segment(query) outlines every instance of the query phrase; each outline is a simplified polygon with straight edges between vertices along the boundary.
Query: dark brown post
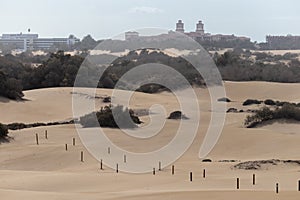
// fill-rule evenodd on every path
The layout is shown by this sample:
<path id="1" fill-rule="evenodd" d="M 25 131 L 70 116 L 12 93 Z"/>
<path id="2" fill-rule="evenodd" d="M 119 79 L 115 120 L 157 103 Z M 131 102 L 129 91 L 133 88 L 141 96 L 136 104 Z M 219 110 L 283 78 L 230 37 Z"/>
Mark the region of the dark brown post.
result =
<path id="1" fill-rule="evenodd" d="M 127 161 L 127 158 L 125 154 L 124 156 L 124 163 L 128 162 Z"/>
<path id="2" fill-rule="evenodd" d="M 100 165 L 100 169 L 103 170 L 103 165 L 102 160 L 101 158 Z"/>
<path id="3" fill-rule="evenodd" d="M 68 151 L 68 146 L 69 145 L 65 144 L 65 150 Z"/>
<path id="4" fill-rule="evenodd" d="M 172 175 L 176 174 L 175 173 L 175 168 L 173 164 L 172 166 Z"/>
<path id="5" fill-rule="evenodd" d="M 119 168 L 117 163 L 116 165 L 116 173 L 120 172 L 119 171 Z"/>
<path id="6" fill-rule="evenodd" d="M 111 152 L 111 150 L 109 146 L 108 148 L 108 154 L 112 153 Z"/>
<path id="7" fill-rule="evenodd" d="M 240 180 L 241 179 L 237 178 L 237 189 L 240 189 Z"/>
<path id="8" fill-rule="evenodd" d="M 81 162 L 84 162 L 83 153 L 83 151 L 81 151 Z"/>
<path id="9" fill-rule="evenodd" d="M 280 184 L 276 183 L 276 192 L 278 195 L 279 191 L 279 185 Z"/>
<path id="10" fill-rule="evenodd" d="M 203 173 L 203 178 L 206 178 L 206 170 L 204 168 Z"/>
<path id="11" fill-rule="evenodd" d="M 193 174 L 194 173 L 190 172 L 190 182 L 194 181 L 193 180 Z"/>
<path id="12" fill-rule="evenodd" d="M 161 171 L 161 162 L 159 162 L 159 171 Z"/>
<path id="13" fill-rule="evenodd" d="M 39 145 L 39 138 L 37 133 L 36 136 L 36 144 Z"/>
<path id="14" fill-rule="evenodd" d="M 253 174 L 253 185 L 257 184 L 256 183 L 256 176 L 257 175 Z"/>
<path id="15" fill-rule="evenodd" d="M 45 139 L 48 139 L 48 134 L 46 129 L 45 132 Z"/>
<path id="16" fill-rule="evenodd" d="M 300 191 L 300 179 L 298 182 L 298 191 Z"/>
<path id="17" fill-rule="evenodd" d="M 73 146 L 75 146 L 75 138 L 73 138 Z"/>
<path id="18" fill-rule="evenodd" d="M 153 168 L 153 175 L 155 175 L 155 168 Z"/>

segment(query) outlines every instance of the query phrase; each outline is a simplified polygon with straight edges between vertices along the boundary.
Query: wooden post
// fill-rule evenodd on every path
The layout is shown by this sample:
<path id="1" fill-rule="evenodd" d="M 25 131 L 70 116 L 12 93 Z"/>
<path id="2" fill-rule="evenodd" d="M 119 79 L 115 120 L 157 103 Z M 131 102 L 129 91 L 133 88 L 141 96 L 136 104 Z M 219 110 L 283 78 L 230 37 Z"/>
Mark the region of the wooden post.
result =
<path id="1" fill-rule="evenodd" d="M 190 182 L 194 181 L 193 180 L 193 174 L 194 173 L 190 172 Z"/>
<path id="2" fill-rule="evenodd" d="M 153 175 L 155 175 L 155 168 L 153 168 Z"/>
<path id="3" fill-rule="evenodd" d="M 73 146 L 75 146 L 75 138 L 73 138 Z"/>
<path id="4" fill-rule="evenodd" d="M 173 164 L 172 166 L 172 175 L 176 174 L 175 173 L 175 168 Z"/>
<path id="5" fill-rule="evenodd" d="M 81 151 L 81 162 L 84 162 L 83 153 L 83 151 Z"/>
<path id="6" fill-rule="evenodd" d="M 124 156 L 124 163 L 128 162 L 127 161 L 127 158 L 125 154 Z"/>
<path id="7" fill-rule="evenodd" d="M 254 186 L 256 183 L 256 176 L 257 175 L 253 174 L 253 181 L 252 182 Z"/>
<path id="8" fill-rule="evenodd" d="M 241 179 L 237 178 L 237 189 L 240 189 L 240 180 Z"/>
<path id="9" fill-rule="evenodd" d="M 116 173 L 120 172 L 119 171 L 119 168 L 117 163 L 116 165 Z"/>
<path id="10" fill-rule="evenodd" d="M 278 195 L 279 191 L 279 185 L 280 184 L 276 183 L 276 192 Z"/>
<path id="11" fill-rule="evenodd" d="M 161 168 L 161 162 L 159 162 L 159 171 L 163 170 Z"/>
<path id="12" fill-rule="evenodd" d="M 108 154 L 112 153 L 111 152 L 111 150 L 109 146 L 108 148 Z"/>
<path id="13" fill-rule="evenodd" d="M 100 165 L 100 169 L 103 170 L 103 165 L 102 160 L 101 158 Z"/>
<path id="14" fill-rule="evenodd" d="M 66 143 L 65 146 L 65 150 L 68 151 L 68 147 Z"/>
<path id="15" fill-rule="evenodd" d="M 203 178 L 206 178 L 206 170 L 204 168 L 203 173 Z"/>
<path id="16" fill-rule="evenodd" d="M 36 144 L 39 145 L 39 138 L 37 133 L 36 136 Z"/>
<path id="17" fill-rule="evenodd" d="M 298 191 L 300 191 L 300 179 L 298 182 Z"/>
<path id="18" fill-rule="evenodd" d="M 48 134 L 46 129 L 45 132 L 45 139 L 48 139 Z"/>

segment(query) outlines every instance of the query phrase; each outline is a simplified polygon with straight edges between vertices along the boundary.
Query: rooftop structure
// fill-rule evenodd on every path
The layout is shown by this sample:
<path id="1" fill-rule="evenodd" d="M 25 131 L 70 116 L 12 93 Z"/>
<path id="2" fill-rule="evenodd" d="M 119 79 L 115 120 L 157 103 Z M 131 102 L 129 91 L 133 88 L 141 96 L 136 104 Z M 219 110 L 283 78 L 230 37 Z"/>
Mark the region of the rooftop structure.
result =
<path id="1" fill-rule="evenodd" d="M 184 24 L 182 20 L 179 20 L 176 24 L 176 31 L 187 35 L 197 41 L 216 41 L 214 42 L 221 41 L 230 41 L 237 40 L 246 41 L 250 41 L 250 38 L 246 37 L 239 37 L 234 35 L 230 35 L 216 34 L 214 35 L 209 33 L 205 33 L 204 26 L 204 22 L 203 24 L 202 20 L 199 20 L 196 25 L 196 29 L 195 32 L 185 32 L 184 29 Z"/>
<path id="2" fill-rule="evenodd" d="M 184 22 L 183 24 L 182 20 L 178 20 L 178 22 L 176 24 L 176 31 L 179 32 L 184 33 Z"/>
<path id="3" fill-rule="evenodd" d="M 204 25 L 201 20 L 196 24 L 196 33 L 201 34 L 199 35 L 204 35 Z"/>

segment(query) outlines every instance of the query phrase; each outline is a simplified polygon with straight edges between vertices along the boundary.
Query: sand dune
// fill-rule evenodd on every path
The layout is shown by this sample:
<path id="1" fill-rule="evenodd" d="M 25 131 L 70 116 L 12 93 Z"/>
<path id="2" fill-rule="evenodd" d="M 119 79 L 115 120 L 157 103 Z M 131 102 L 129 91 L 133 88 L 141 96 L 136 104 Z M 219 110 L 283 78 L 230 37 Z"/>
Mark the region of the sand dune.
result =
<path id="1" fill-rule="evenodd" d="M 289 200 L 300 199 L 297 191 L 299 175 L 299 167 L 294 165 L 273 167 L 267 170 L 254 171 L 238 170 L 231 167 L 239 162 L 218 162 L 222 160 L 237 160 L 242 161 L 268 159 L 300 159 L 299 153 L 300 149 L 299 143 L 300 139 L 299 125 L 293 124 L 286 125 L 277 123 L 254 129 L 245 129 L 242 122 L 248 113 L 229 113 L 226 117 L 225 126 L 220 139 L 214 149 L 207 157 L 214 161 L 210 163 L 203 163 L 198 157 L 199 148 L 211 117 L 209 95 L 206 89 L 197 89 L 201 114 L 201 122 L 197 137 L 190 149 L 175 164 L 175 175 L 171 175 L 170 165 L 154 176 L 150 173 L 138 175 L 134 175 L 123 173 L 115 173 L 115 169 L 108 169 L 100 170 L 98 161 L 89 154 L 81 143 L 73 125 L 66 125 L 47 127 L 42 127 L 10 132 L 14 139 L 9 143 L 0 144 L 0 196 L 4 199 L 63 199 L 171 199 L 268 199 L 285 199 Z M 28 101 L 19 102 L 0 100 L 0 121 L 4 123 L 19 122 L 31 123 L 36 122 L 58 121 L 72 118 L 71 93 L 73 88 L 52 88 L 39 90 L 26 91 L 25 96 Z M 227 95 L 233 102 L 227 104 L 228 107 L 244 108 L 241 104 L 245 99 L 252 98 L 264 100 L 268 98 L 285 101 L 300 102 L 300 84 L 290 84 L 255 82 L 245 83 L 225 82 Z M 152 150 L 163 146 L 171 140 L 180 121 L 169 121 L 159 135 L 148 140 L 142 141 L 125 136 L 118 129 L 104 129 L 107 136 L 116 144 L 128 150 L 140 152 Z M 156 103 L 165 106 L 167 113 L 179 109 L 179 105 L 175 97 L 171 93 L 151 94 L 135 93 L 129 106 L 133 108 L 147 108 Z M 97 89 L 97 96 L 111 96 L 111 90 Z M 257 185 L 252 185 L 252 173 L 257 175 Z M 240 189 L 236 191 L 236 180 L 239 176 L 241 182 Z M 280 183 L 280 194 L 275 193 L 275 183 Z M 40 145 L 35 144 L 35 133 L 39 133 Z M 189 182 L 189 172 L 194 172 L 194 181 Z M 105 105 L 99 98 L 96 103 L 97 108 Z M 84 151 L 84 162 L 80 162 L 80 151 Z M 207 177 L 202 179 L 202 169 L 206 169 Z M 44 138 L 44 130 L 48 130 L 48 139 Z M 72 146 L 72 138 L 76 138 L 76 146 Z M 147 123 L 149 117 L 145 116 L 141 119 Z M 68 151 L 65 151 L 65 144 L 68 144 Z M 82 99 L 86 102 L 91 100 L 87 98 Z"/>

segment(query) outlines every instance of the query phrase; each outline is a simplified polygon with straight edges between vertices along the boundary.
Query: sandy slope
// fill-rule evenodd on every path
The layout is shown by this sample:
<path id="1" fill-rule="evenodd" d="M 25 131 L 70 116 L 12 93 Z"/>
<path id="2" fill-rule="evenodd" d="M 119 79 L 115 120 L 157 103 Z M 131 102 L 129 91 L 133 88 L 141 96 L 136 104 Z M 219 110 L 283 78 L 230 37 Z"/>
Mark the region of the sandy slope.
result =
<path id="1" fill-rule="evenodd" d="M 238 160 L 242 161 L 264 159 L 300 159 L 299 152 L 300 148 L 299 144 L 300 138 L 299 125 L 274 124 L 254 129 L 246 129 L 242 127 L 243 120 L 247 114 L 243 113 L 231 113 L 227 115 L 224 129 L 221 138 L 209 156 L 215 162 L 209 163 L 202 163 L 198 157 L 198 152 L 210 118 L 210 112 L 207 89 L 197 89 L 201 111 L 201 124 L 199 128 L 198 135 L 191 148 L 175 164 L 176 171 L 173 177 L 169 166 L 154 176 L 150 173 L 139 175 L 133 175 L 122 173 L 117 174 L 111 169 L 106 168 L 101 171 L 98 163 L 85 149 L 81 144 L 73 125 L 46 127 L 11 132 L 14 139 L 10 144 L 0 144 L 0 196 L 4 199 L 64 199 L 184 199 L 299 199 L 300 193 L 296 192 L 297 188 L 297 182 L 300 177 L 298 166 L 270 166 L 269 170 L 257 171 L 232 170 L 232 166 L 237 163 L 217 162 L 221 160 Z M 72 118 L 71 95 L 72 88 L 53 88 L 25 92 L 25 97 L 30 101 L 20 102 L 5 102 L 5 98 L 0 100 L 0 121 L 5 123 L 14 122 L 39 122 L 64 120 Z M 228 107 L 244 108 L 241 104 L 246 98 L 254 98 L 263 100 L 269 98 L 288 101 L 299 102 L 300 84 L 284 84 L 259 82 L 243 83 L 225 82 L 227 96 L 234 102 L 228 103 Z M 179 121 L 168 121 L 159 136 L 143 141 L 136 140 L 125 136 L 118 130 L 104 129 L 107 136 L 115 143 L 128 150 L 135 151 L 149 151 L 163 146 L 173 137 Z M 152 95 L 148 94 L 136 93 L 131 102 L 131 108 L 147 108 L 156 103 L 164 105 L 168 113 L 178 109 L 178 102 L 172 94 L 166 93 Z M 100 96 L 110 95 L 110 90 L 99 89 L 96 93 Z M 241 178 L 241 190 L 236 190 L 236 177 Z M 274 189 L 276 182 L 280 182 L 280 194 L 275 194 Z M 251 183 L 253 173 L 257 174 L 257 183 L 254 187 Z M 40 135 L 40 145 L 35 145 L 35 132 Z M 80 151 L 85 151 L 85 162 L 80 162 Z M 188 179 L 190 171 L 194 172 L 194 181 L 190 183 Z M 203 180 L 201 171 L 205 168 L 208 176 Z M 104 105 L 100 99 L 96 104 L 96 108 Z M 49 139 L 44 139 L 44 132 L 47 128 Z M 76 138 L 76 146 L 71 145 L 73 136 Z M 69 144 L 68 151 L 65 151 L 65 144 Z M 141 118 L 147 123 L 148 117 Z M 87 98 L 83 97 L 83 101 L 91 101 Z"/>

